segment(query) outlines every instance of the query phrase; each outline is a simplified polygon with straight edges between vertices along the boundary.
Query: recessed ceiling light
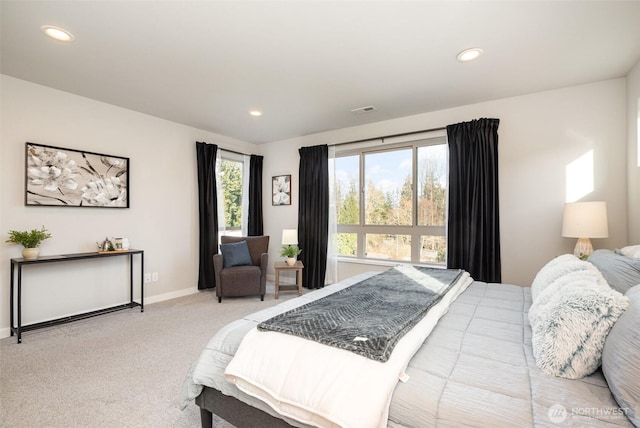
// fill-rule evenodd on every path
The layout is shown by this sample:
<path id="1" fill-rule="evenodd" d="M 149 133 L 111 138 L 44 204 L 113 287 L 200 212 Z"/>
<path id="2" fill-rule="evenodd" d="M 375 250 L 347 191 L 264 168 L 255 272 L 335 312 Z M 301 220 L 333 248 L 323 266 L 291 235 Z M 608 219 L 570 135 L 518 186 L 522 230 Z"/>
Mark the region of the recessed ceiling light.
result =
<path id="1" fill-rule="evenodd" d="M 464 50 L 457 55 L 457 59 L 462 62 L 466 62 L 471 61 L 476 59 L 480 56 L 482 55 L 483 51 L 481 48 L 472 48 Z"/>
<path id="2" fill-rule="evenodd" d="M 69 42 L 74 40 L 74 36 L 68 31 L 62 28 L 54 26 L 46 25 L 42 25 L 41 29 L 45 35 L 56 40 L 65 42 Z"/>
<path id="3" fill-rule="evenodd" d="M 252 116 L 257 117 L 262 116 L 262 111 L 258 110 L 252 110 L 248 113 Z"/>

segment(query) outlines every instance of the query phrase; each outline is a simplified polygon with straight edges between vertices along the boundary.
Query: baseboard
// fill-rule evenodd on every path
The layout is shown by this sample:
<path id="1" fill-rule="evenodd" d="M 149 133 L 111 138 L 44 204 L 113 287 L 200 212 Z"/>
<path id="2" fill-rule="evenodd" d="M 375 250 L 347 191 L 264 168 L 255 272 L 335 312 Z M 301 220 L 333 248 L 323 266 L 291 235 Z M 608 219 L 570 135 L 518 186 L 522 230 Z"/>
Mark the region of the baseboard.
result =
<path id="1" fill-rule="evenodd" d="M 0 331 L 0 338 L 5 338 L 10 336 L 10 328 L 1 328 Z"/>
<path id="2" fill-rule="evenodd" d="M 181 297 L 193 294 L 198 293 L 199 290 L 194 287 L 192 288 L 188 288 L 175 291 L 167 293 L 146 297 L 145 297 L 144 305 L 156 303 L 163 301 Z"/>

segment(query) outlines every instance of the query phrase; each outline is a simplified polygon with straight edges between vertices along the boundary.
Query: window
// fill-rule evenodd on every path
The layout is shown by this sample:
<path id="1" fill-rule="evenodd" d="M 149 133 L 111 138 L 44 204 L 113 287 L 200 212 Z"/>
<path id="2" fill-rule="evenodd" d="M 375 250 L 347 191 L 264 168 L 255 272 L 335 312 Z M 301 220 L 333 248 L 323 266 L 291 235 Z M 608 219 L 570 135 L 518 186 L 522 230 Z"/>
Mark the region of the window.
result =
<path id="1" fill-rule="evenodd" d="M 219 208 L 219 217 L 219 222 L 225 226 L 220 230 L 223 230 L 225 235 L 242 236 L 243 224 L 245 216 L 243 211 L 244 187 L 244 161 L 231 158 L 227 156 L 223 152 L 219 167 L 219 175 L 220 183 L 219 190 L 223 194 L 218 196 L 218 201 L 223 203 L 223 217 Z"/>
<path id="2" fill-rule="evenodd" d="M 372 225 L 412 225 L 412 149 L 401 149 L 372 153 L 364 153 L 364 175 L 366 184 L 364 190 L 365 224 Z"/>
<path id="3" fill-rule="evenodd" d="M 446 229 L 448 162 L 448 150 L 445 137 L 439 136 L 431 138 L 375 148 L 367 147 L 354 149 L 342 148 L 336 153 L 335 168 L 337 227 L 337 251 L 340 256 L 381 260 L 405 261 L 413 263 L 444 264 L 446 259 Z"/>

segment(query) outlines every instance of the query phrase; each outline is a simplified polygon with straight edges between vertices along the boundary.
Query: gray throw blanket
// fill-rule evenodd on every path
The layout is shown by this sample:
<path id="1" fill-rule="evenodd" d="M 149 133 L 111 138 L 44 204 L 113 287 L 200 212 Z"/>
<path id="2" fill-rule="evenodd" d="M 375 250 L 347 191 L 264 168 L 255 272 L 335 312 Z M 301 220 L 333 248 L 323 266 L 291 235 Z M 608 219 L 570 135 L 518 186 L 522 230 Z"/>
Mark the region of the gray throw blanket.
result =
<path id="1" fill-rule="evenodd" d="M 335 293 L 274 317 L 258 325 L 258 331 L 272 331 L 290 334 L 353 352 L 373 360 L 384 362 L 388 360 L 397 342 L 423 318 L 432 306 L 439 302 L 460 277 L 464 271 L 411 266 L 399 266 L 369 278 Z"/>

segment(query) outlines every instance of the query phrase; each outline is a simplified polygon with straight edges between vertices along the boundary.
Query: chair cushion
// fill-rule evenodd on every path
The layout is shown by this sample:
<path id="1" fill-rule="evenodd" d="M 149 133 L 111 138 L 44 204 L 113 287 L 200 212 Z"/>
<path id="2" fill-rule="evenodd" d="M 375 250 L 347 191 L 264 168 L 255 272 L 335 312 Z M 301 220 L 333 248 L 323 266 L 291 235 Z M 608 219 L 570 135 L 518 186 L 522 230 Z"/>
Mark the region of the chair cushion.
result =
<path id="1" fill-rule="evenodd" d="M 246 241 L 240 241 L 240 242 L 221 244 L 220 248 L 223 256 L 223 267 L 227 268 L 236 266 L 253 265 Z"/>
<path id="2" fill-rule="evenodd" d="M 220 277 L 222 285 L 219 289 L 222 295 L 227 296 L 241 296 L 257 294 L 261 294 L 261 269 L 257 266 L 237 266 L 223 269 L 220 273 Z"/>

